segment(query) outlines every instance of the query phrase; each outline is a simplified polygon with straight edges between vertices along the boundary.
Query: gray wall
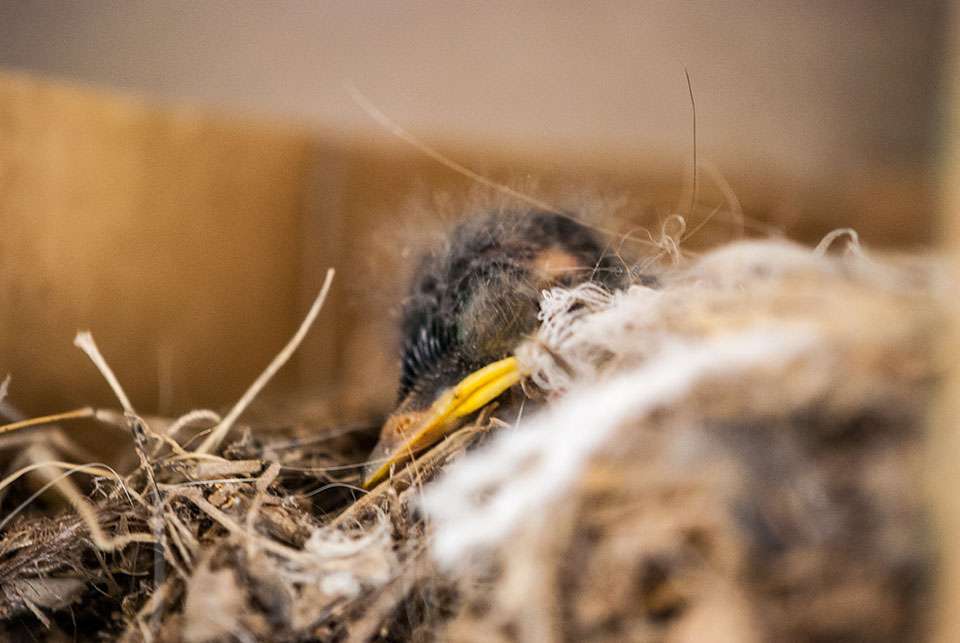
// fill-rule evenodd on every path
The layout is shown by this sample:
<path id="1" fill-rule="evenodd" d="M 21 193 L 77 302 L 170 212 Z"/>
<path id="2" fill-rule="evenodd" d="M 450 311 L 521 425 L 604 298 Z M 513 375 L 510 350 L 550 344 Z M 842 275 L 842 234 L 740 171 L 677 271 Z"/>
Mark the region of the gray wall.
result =
<path id="1" fill-rule="evenodd" d="M 513 2 L 385 1 L 268 2 L 207 0 L 200 2 L 0 2 L 0 65 L 83 82 L 131 90 L 166 100 L 222 107 L 235 112 L 298 118 L 332 133 L 387 135 L 346 96 L 341 83 L 349 78 L 400 124 L 433 142 L 455 142 L 579 159 L 662 164 L 682 172 L 690 156 L 690 109 L 683 68 L 690 69 L 699 115 L 698 152 L 722 168 L 754 165 L 807 184 L 870 166 L 899 166 L 926 162 L 934 146 L 944 3 L 928 0 L 909 2 L 812 0 L 801 2 L 751 0 L 703 2 L 634 1 L 522 3 Z"/>

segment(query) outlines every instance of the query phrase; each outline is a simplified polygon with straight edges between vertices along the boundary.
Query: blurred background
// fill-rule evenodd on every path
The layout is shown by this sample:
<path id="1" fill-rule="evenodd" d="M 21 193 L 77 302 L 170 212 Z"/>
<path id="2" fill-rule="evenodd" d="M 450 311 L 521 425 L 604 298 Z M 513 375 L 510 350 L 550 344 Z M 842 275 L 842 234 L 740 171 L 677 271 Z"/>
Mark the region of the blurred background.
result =
<path id="1" fill-rule="evenodd" d="M 697 243 L 774 233 L 812 244 L 833 228 L 853 226 L 870 247 L 910 250 L 935 244 L 938 181 L 950 112 L 947 82 L 953 33 L 949 2 L 850 1 L 582 2 L 215 2 L 4 2 L 0 9 L 0 374 L 12 373 L 9 402 L 28 415 L 116 402 L 72 340 L 77 329 L 90 329 L 140 412 L 174 414 L 200 406 L 221 409 L 232 403 L 291 335 L 315 295 L 327 266 L 339 269 L 334 291 L 304 348 L 272 387 L 321 396 L 338 417 L 374 417 L 393 402 L 396 367 L 394 323 L 406 276 L 441 224 L 486 204 L 511 204 L 388 132 L 343 87 L 349 81 L 392 120 L 430 146 L 488 177 L 635 237 L 656 236 L 670 214 L 683 214 L 691 229 L 716 210 Z M 697 201 L 691 207 L 694 151 L 697 161 Z M 686 72 L 696 101 L 696 147 L 691 103 Z"/>

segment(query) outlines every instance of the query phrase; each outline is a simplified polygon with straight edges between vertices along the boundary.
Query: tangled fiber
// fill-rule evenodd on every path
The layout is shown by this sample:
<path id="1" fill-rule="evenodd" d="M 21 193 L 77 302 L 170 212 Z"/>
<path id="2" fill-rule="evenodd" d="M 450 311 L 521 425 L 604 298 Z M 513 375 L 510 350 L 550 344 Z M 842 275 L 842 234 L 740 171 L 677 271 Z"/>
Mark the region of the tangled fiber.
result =
<path id="1" fill-rule="evenodd" d="M 783 242 L 739 243 L 713 252 L 688 269 L 665 275 L 659 290 L 639 286 L 613 295 L 590 285 L 544 293 L 541 332 L 518 350 L 536 385 L 559 399 L 544 413 L 502 433 L 485 448 L 465 457 L 425 494 L 423 503 L 436 528 L 432 555 L 461 578 L 462 608 L 445 633 L 452 640 L 674 640 L 697 641 L 804 640 L 889 641 L 918 640 L 924 630 L 924 612 L 933 568 L 920 478 L 926 406 L 938 369 L 934 343 L 943 321 L 936 300 L 944 294 L 928 266 L 875 261 L 856 251 L 830 258 Z"/>

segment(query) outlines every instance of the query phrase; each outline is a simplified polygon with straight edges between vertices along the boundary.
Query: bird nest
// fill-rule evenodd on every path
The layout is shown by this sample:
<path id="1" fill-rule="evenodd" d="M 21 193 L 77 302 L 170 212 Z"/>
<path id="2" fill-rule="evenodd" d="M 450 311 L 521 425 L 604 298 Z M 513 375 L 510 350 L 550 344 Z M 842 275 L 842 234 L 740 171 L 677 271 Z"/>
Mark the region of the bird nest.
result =
<path id="1" fill-rule="evenodd" d="M 47 487 L 46 506 L 6 515 L 0 535 L 0 626 L 7 638 L 179 641 L 323 640 L 328 641 L 916 640 L 924 634 L 934 568 L 920 479 L 927 408 L 942 365 L 935 359 L 949 288 L 932 262 L 920 257 L 876 258 L 851 245 L 839 256 L 773 241 L 723 246 L 690 265 L 664 273 L 656 290 L 641 285 L 613 294 L 590 284 L 543 293 L 540 330 L 516 351 L 531 384 L 546 401 L 543 409 L 505 421 L 484 413 L 367 494 L 354 486 L 372 436 L 312 427 L 235 429 L 227 418 L 200 415 L 180 421 L 141 418 L 121 398 L 125 413 L 83 410 L 88 416 L 121 427 L 139 464 L 124 476 L 99 465 L 76 467 L 26 439 L 3 505 L 12 508 Z M 216 425 L 199 445 L 178 436 L 199 424 Z M 64 473 L 92 473 L 92 486 L 82 491 Z"/>

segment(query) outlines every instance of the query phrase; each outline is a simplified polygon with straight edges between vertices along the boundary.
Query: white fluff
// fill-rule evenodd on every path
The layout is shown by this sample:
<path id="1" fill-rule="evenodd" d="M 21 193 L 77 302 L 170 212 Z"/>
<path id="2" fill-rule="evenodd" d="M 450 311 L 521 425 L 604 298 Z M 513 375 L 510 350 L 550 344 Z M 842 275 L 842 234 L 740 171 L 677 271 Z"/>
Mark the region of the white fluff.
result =
<path id="1" fill-rule="evenodd" d="M 639 328 L 652 326 L 658 318 L 662 292 L 641 286 L 635 286 L 624 292 L 611 293 L 594 284 L 586 283 L 571 289 L 555 288 L 542 294 L 540 318 L 542 323 L 534 341 L 527 342 L 518 349 L 517 356 L 524 369 L 538 386 L 549 392 L 564 392 L 573 381 L 595 381 L 605 369 L 606 358 L 615 354 L 621 357 L 642 358 L 657 352 L 662 342 L 661 334 L 647 333 L 643 343 L 632 342 L 628 347 L 624 347 L 624 337 L 635 337 Z M 625 348 L 629 348 L 630 356 L 623 355 Z"/>
<path id="2" fill-rule="evenodd" d="M 780 381 L 795 358 L 810 357 L 784 381 L 795 401 L 829 393 L 837 403 L 869 394 L 856 378 L 844 380 L 845 360 L 862 360 L 881 346 L 910 346 L 926 318 L 921 310 L 913 320 L 900 320 L 900 306 L 925 305 L 924 289 L 929 287 L 929 269 L 881 265 L 858 248 L 839 258 L 825 256 L 786 242 L 763 241 L 734 244 L 711 252 L 690 268 L 663 276 L 661 290 L 638 286 L 613 294 L 593 284 L 544 292 L 541 302 L 541 329 L 517 350 L 517 358 L 534 383 L 556 401 L 544 413 L 512 432 L 502 432 L 485 448 L 467 455 L 423 495 L 423 506 L 435 523 L 434 557 L 448 567 L 477 547 L 501 544 L 523 522 L 546 519 L 555 500 L 568 490 L 590 461 L 621 427 L 637 424 L 655 410 L 680 402 L 705 379 L 720 376 L 733 382 L 747 375 Z M 778 403 L 767 399 L 750 403 Z"/>
<path id="3" fill-rule="evenodd" d="M 541 324 L 536 336 L 536 341 L 523 344 L 516 355 L 536 385 L 548 391 L 565 390 L 572 380 L 591 374 L 584 373 L 583 365 L 595 363 L 595 353 L 606 346 L 584 343 L 584 326 L 595 327 L 598 316 L 604 311 L 614 307 L 621 308 L 624 304 L 624 293 L 612 293 L 593 283 L 588 282 L 569 289 L 557 287 L 542 293 L 539 317 Z M 554 360 L 554 355 L 562 355 L 566 358 L 572 358 L 574 363 L 565 362 L 566 368 L 558 368 Z M 610 334 L 603 334 L 608 339 Z"/>
<path id="4" fill-rule="evenodd" d="M 836 276 L 843 262 L 819 254 L 797 244 L 779 240 L 757 240 L 733 243 L 717 249 L 705 255 L 689 270 L 682 274 L 683 279 L 723 289 L 732 289 L 759 279 L 781 279 L 790 275 L 819 275 L 824 279 Z M 863 256 L 861 253 L 851 257 L 851 261 Z"/>
<path id="5" fill-rule="evenodd" d="M 505 540 L 521 522 L 529 519 L 569 488 L 586 463 L 614 433 L 616 429 L 684 396 L 703 378 L 719 375 L 732 375 L 758 367 L 777 367 L 785 364 L 815 343 L 816 334 L 808 327 L 793 325 L 784 327 L 750 330 L 723 337 L 678 343 L 665 348 L 638 368 L 616 375 L 602 385 L 582 387 L 519 430 L 500 434 L 489 446 L 457 462 L 439 482 L 425 492 L 421 503 L 436 525 L 433 554 L 438 562 L 449 567 L 478 547 L 494 545 Z"/>
<path id="6" fill-rule="evenodd" d="M 336 529 L 322 528 L 314 530 L 304 546 L 304 552 L 309 557 L 304 561 L 292 562 L 284 567 L 283 573 L 288 580 L 310 583 L 318 583 L 321 593 L 326 596 L 351 600 L 359 596 L 364 589 L 380 586 L 389 579 L 397 564 L 396 556 L 392 547 L 388 520 L 383 515 L 370 530 L 360 534 L 348 534 Z"/>

